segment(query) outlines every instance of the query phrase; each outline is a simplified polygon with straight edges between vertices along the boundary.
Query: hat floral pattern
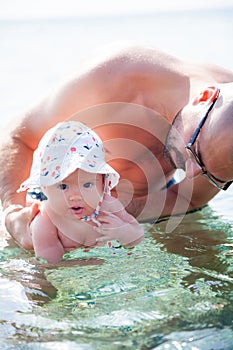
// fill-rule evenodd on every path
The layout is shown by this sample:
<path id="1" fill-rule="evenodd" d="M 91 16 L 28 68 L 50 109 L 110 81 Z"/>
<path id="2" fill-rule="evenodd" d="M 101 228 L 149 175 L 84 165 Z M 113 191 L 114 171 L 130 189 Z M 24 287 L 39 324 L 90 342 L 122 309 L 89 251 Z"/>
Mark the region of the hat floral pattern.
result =
<path id="1" fill-rule="evenodd" d="M 59 123 L 54 127 L 48 130 L 42 138 L 33 156 L 33 162 L 30 175 L 21 185 L 19 191 L 23 191 L 34 187 L 49 186 L 57 183 L 61 181 L 72 173 L 77 169 L 81 169 L 87 172 L 102 174 L 107 175 L 108 181 L 107 186 L 109 191 L 116 186 L 119 180 L 119 175 L 111 166 L 106 163 L 104 150 L 102 141 L 98 135 L 95 132 L 85 125 L 77 121 L 67 121 L 65 122 Z"/>

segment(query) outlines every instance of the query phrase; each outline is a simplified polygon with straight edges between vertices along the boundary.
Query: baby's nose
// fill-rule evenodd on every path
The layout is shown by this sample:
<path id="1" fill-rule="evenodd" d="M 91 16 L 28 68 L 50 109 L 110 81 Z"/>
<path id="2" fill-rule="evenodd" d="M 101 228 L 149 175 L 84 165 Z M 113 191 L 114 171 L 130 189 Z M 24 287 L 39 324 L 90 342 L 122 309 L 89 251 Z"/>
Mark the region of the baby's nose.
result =
<path id="1" fill-rule="evenodd" d="M 78 200 L 82 199 L 82 196 L 79 190 L 78 189 L 74 189 L 76 190 L 73 190 L 69 197 L 70 202 L 71 201 Z"/>

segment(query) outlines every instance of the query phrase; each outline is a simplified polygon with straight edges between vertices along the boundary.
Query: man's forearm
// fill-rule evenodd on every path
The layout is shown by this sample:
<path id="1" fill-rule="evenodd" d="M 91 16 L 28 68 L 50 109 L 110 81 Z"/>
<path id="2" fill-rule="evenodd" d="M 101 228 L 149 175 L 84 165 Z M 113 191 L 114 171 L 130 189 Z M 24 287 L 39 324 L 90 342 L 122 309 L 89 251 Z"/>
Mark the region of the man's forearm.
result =
<path id="1" fill-rule="evenodd" d="M 19 187 L 20 183 L 28 176 L 31 164 L 32 154 L 32 150 L 27 147 L 23 142 L 16 138 L 12 138 L 9 136 L 2 135 L 1 139 L 0 150 L 0 198 L 4 209 L 11 204 L 18 204 L 25 205 L 25 193 L 18 193 L 16 192 Z"/>

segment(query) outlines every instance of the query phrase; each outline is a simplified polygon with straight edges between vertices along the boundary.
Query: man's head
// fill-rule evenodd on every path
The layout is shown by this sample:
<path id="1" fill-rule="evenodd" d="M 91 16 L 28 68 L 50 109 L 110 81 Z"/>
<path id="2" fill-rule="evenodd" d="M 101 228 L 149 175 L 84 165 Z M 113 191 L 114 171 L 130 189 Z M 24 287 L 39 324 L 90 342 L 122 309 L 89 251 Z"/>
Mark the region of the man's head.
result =
<path id="1" fill-rule="evenodd" d="M 233 95 L 229 91 L 230 86 L 226 87 L 224 83 L 223 93 L 216 87 L 209 87 L 205 89 L 177 114 L 167 138 L 165 149 L 165 156 L 175 168 L 181 168 L 186 171 L 186 176 L 192 178 L 200 174 L 204 174 L 212 185 L 220 189 L 226 190 L 229 186 L 233 177 L 233 162 L 232 151 L 233 139 L 232 135 L 233 123 Z"/>

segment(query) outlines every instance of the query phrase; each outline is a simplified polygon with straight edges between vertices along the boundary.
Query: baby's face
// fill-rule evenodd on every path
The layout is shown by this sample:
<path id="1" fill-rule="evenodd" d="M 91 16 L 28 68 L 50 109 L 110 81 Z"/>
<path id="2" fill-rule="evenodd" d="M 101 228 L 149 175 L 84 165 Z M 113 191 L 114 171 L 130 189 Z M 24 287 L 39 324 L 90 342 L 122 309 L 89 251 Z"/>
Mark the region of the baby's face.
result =
<path id="1" fill-rule="evenodd" d="M 78 169 L 62 181 L 57 184 L 43 188 L 43 192 L 44 192 L 48 199 L 46 205 L 49 205 L 56 213 L 65 217 L 68 217 L 74 220 L 78 220 L 87 215 L 91 215 L 96 208 L 101 197 L 103 193 L 103 174 L 95 174 L 86 172 L 82 170 Z"/>

